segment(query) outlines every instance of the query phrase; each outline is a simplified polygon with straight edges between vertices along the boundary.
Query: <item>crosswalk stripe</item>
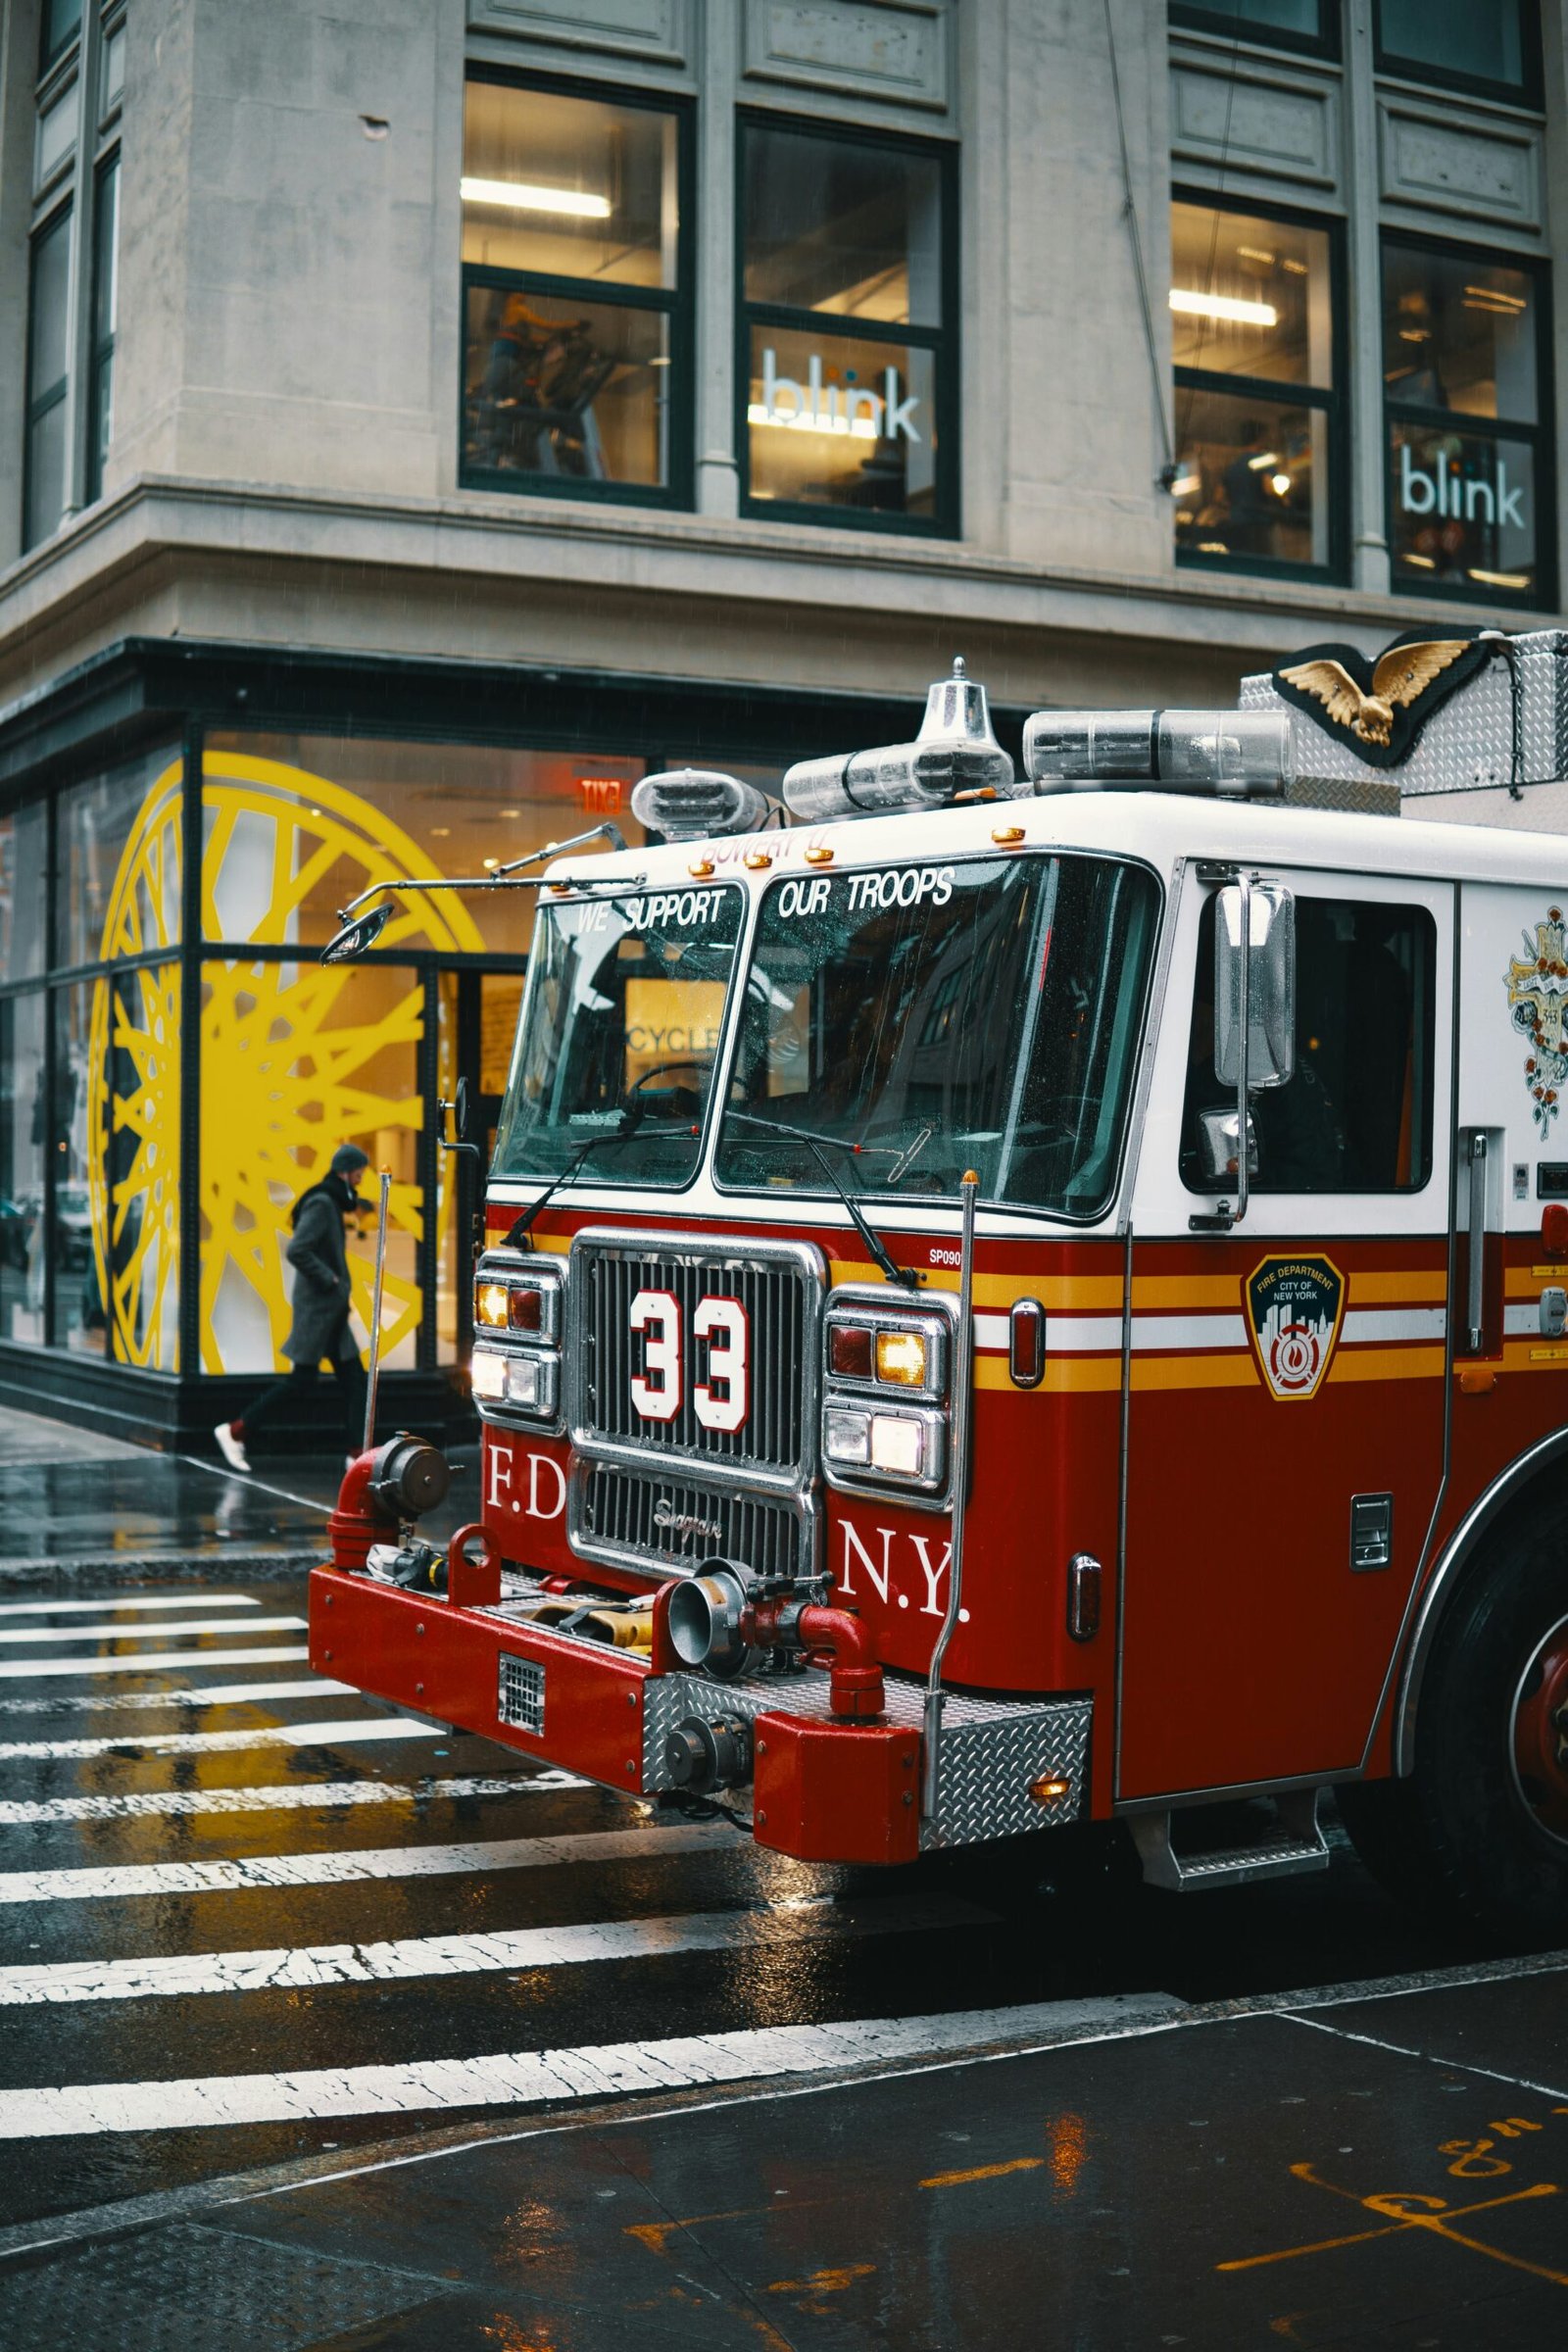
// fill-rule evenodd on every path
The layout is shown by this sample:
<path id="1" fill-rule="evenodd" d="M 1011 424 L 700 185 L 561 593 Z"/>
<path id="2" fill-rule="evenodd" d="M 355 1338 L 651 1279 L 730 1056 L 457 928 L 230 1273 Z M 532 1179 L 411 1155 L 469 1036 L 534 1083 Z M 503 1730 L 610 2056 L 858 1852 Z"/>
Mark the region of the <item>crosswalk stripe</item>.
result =
<path id="1" fill-rule="evenodd" d="M 38 1660 L 30 1659 L 0 1661 L 0 1679 L 31 1679 L 153 1672 L 168 1668 L 239 1664 L 267 1664 L 303 1661 L 309 1657 L 307 1644 L 206 1650 L 195 1649 L 163 1651 L 131 1656 Z"/>
<path id="2" fill-rule="evenodd" d="M 841 2071 L 906 2059 L 938 2057 L 1034 2037 L 1042 2043 L 1159 2031 L 1178 2024 L 1187 2006 L 1174 1996 L 1154 1993 L 1118 1995 L 926 2017 L 853 2021 L 829 2025 L 755 2028 L 705 2035 L 541 2051 L 511 2051 L 464 2059 L 163 2081 L 89 2083 L 0 2091 L 0 2138 L 23 2138 L 114 2132 L 130 2132 L 486 2106 L 516 2106 Z"/>
<path id="3" fill-rule="evenodd" d="M 445 1734 L 429 1725 L 402 1717 L 368 1716 L 199 1732 L 165 1732 L 33 1741 L 0 1741 L 0 1761 L 86 1759 L 125 1751 L 158 1756 L 236 1750 L 269 1745 L 310 1746 L 440 1738 Z"/>
<path id="4" fill-rule="evenodd" d="M 215 1593 L 199 1589 L 192 1592 L 134 1595 L 110 1594 L 101 1597 L 0 1602 L 0 1619 L 24 1616 L 91 1614 L 96 1611 L 155 1611 L 163 1609 L 259 1608 L 263 1605 L 256 1597 L 234 1593 Z"/>
<path id="5" fill-rule="evenodd" d="M 753 1910 L 685 1914 L 481 1934 L 440 1935 L 384 1941 L 216 1952 L 156 1954 L 125 1959 L 25 1964 L 0 1970 L 0 2007 L 283 1990 L 502 1971 L 529 1971 L 701 1951 L 765 1951 L 777 1940 L 909 1932 L 993 1921 L 995 1915 L 956 1898 L 894 1897 L 845 1903 L 812 1897 Z"/>
<path id="6" fill-rule="evenodd" d="M 151 1692 L 95 1692 L 88 1694 L 59 1694 L 41 1698 L 0 1698 L 0 1717 L 29 1714 L 56 1714 L 76 1709 L 102 1715 L 127 1710 L 178 1707 L 192 1708 L 252 1703 L 267 1703 L 283 1698 L 353 1694 L 356 1686 L 313 1674 L 305 1679 L 223 1684 Z"/>
<path id="7" fill-rule="evenodd" d="M 32 1826 L 77 1821 L 109 1821 L 137 1818 L 384 1805 L 399 1806 L 438 1800 L 521 1795 L 593 1787 L 592 1782 L 564 1771 L 547 1770 L 514 1777 L 463 1777 L 423 1781 L 416 1786 L 379 1782 L 295 1783 L 234 1788 L 134 1791 L 118 1794 L 0 1801 L 0 1826 Z"/>
<path id="8" fill-rule="evenodd" d="M 632 1860 L 645 1862 L 738 1843 L 735 1831 L 724 1823 L 691 1823 L 660 1828 L 478 1842 L 280 1854 L 243 1858 L 0 1873 L 0 1905 L 322 1886 L 376 1880 L 398 1880 Z"/>
<path id="9" fill-rule="evenodd" d="M 174 1620 L 167 1623 L 100 1624 L 71 1627 L 35 1626 L 8 1629 L 0 1626 L 0 1642 L 9 1644 L 82 1642 L 112 1640 L 117 1642 L 143 1641 L 218 1633 L 227 1635 L 305 1630 L 308 1621 L 296 1614 L 255 1617 L 238 1623 L 226 1618 Z"/>

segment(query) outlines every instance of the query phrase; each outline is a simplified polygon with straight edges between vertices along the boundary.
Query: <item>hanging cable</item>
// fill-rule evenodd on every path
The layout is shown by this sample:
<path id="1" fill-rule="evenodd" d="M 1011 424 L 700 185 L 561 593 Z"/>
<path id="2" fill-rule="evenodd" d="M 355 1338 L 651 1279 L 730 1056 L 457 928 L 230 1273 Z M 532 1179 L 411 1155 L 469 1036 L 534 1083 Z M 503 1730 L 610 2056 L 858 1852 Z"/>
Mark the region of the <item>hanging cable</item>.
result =
<path id="1" fill-rule="evenodd" d="M 1127 222 L 1165 463 L 1156 477 L 1161 487 L 1169 491 L 1177 476 L 1171 422 L 1165 401 L 1165 386 L 1155 335 L 1133 188 L 1110 0 L 1103 0 L 1111 88 L 1115 107 L 1124 196 L 1123 216 Z"/>

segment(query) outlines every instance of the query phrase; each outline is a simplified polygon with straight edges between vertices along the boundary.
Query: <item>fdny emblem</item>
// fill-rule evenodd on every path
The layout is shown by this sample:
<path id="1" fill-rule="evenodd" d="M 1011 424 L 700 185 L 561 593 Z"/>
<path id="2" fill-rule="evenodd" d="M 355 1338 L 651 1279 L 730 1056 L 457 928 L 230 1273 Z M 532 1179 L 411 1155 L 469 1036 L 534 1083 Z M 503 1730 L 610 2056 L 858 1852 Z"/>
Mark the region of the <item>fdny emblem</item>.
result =
<path id="1" fill-rule="evenodd" d="M 1265 1384 L 1276 1400 L 1307 1399 L 1316 1394 L 1332 1360 L 1343 1319 L 1346 1278 L 1323 1256 L 1278 1256 L 1263 1259 L 1246 1283 L 1244 1296 L 1249 1326 Z"/>
<path id="2" fill-rule="evenodd" d="M 1524 1063 L 1524 1074 L 1533 1099 L 1533 1117 L 1544 1136 L 1557 1115 L 1568 1069 L 1568 1044 L 1564 1034 L 1568 998 L 1568 943 L 1562 909 L 1551 906 L 1544 921 L 1536 924 L 1534 941 L 1524 932 L 1525 956 L 1511 959 L 1505 977 L 1512 1021 L 1530 1042 L 1531 1051 Z"/>

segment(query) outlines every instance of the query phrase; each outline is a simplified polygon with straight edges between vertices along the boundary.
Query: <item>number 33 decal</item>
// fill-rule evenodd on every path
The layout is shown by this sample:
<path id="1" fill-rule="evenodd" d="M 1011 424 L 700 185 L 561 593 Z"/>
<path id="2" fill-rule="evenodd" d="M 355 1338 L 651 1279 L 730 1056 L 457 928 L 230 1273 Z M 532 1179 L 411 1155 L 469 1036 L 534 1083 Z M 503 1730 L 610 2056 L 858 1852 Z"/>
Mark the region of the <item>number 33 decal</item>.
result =
<path id="1" fill-rule="evenodd" d="M 694 1384 L 691 1399 L 700 1424 L 715 1431 L 734 1432 L 744 1424 L 748 1411 L 748 1321 L 739 1300 L 709 1296 L 700 1302 L 692 1319 L 692 1339 L 708 1343 L 708 1381 Z M 644 1334 L 644 1370 L 630 1379 L 632 1400 L 643 1418 L 667 1423 L 677 1416 L 683 1399 L 683 1346 L 681 1310 L 675 1296 L 663 1290 L 643 1290 L 632 1299 L 629 1316 L 631 1330 Z"/>

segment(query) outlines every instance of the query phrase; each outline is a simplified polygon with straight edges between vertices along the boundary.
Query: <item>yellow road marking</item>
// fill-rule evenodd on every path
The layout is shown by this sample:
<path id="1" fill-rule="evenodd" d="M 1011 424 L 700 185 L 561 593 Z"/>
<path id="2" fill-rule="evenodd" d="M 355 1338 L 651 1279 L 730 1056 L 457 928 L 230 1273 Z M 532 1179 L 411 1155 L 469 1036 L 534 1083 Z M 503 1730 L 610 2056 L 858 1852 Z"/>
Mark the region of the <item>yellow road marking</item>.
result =
<path id="1" fill-rule="evenodd" d="M 877 2266 L 871 2262 L 825 2269 L 803 2278 L 776 2281 L 769 2284 L 766 2291 L 774 2293 L 809 2293 L 842 2291 L 858 2278 L 874 2274 Z"/>
<path id="2" fill-rule="evenodd" d="M 1041 2168 L 1045 2162 L 1044 2158 L 1036 2156 L 1019 2158 L 986 2166 L 945 2173 L 922 2180 L 918 2184 L 925 2189 L 953 2186 Z"/>
<path id="3" fill-rule="evenodd" d="M 1459 2208 L 1447 2205 L 1444 2199 L 1413 2192 L 1377 2192 L 1364 2196 L 1320 2178 L 1308 2163 L 1291 2165 L 1291 2175 L 1349 2201 L 1370 2212 L 1387 2217 L 1384 2226 L 1300 2246 L 1217 2264 L 1216 2271 L 1233 2273 L 1367 2242 L 1417 2228 L 1553 2283 L 1568 2285 L 1568 2276 L 1508 2254 L 1450 2228 L 1451 2221 L 1494 2209 L 1559 2193 L 1556 2184 L 1541 2183 Z M 1426 2210 L 1408 2211 L 1413 2204 Z"/>

